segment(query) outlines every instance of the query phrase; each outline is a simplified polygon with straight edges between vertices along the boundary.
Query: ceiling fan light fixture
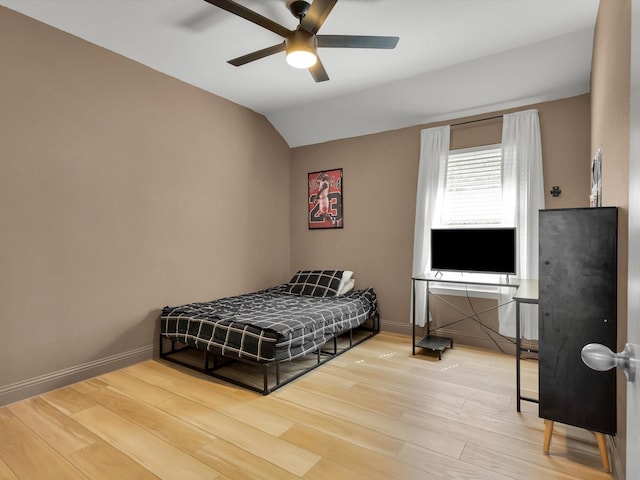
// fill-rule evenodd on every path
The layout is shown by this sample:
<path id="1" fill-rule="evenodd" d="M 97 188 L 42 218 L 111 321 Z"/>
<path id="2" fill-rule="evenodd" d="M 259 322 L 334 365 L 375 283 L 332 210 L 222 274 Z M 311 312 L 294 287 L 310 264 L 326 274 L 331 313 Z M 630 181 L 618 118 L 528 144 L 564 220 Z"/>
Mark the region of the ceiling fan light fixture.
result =
<path id="1" fill-rule="evenodd" d="M 303 69 L 308 68 L 312 66 L 317 62 L 317 58 L 316 54 L 312 51 L 305 49 L 299 49 L 287 52 L 286 59 L 287 63 L 291 66 L 295 68 Z"/>
<path id="2" fill-rule="evenodd" d="M 295 68 L 305 69 L 313 66 L 317 62 L 316 43 L 316 37 L 308 32 L 297 28 L 286 40 L 286 60 L 289 65 Z"/>

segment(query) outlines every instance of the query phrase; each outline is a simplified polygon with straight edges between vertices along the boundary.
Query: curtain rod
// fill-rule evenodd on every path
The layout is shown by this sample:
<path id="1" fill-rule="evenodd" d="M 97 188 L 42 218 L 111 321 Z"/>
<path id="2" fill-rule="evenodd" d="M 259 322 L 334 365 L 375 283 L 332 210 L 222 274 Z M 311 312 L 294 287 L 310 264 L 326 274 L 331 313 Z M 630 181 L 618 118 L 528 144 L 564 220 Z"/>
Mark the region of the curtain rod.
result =
<path id="1" fill-rule="evenodd" d="M 498 115 L 490 117 L 484 118 L 462 122 L 457 123 L 453 124 L 450 124 L 450 127 L 452 127 L 464 125 L 478 122 L 487 121 L 500 118 L 503 118 L 503 115 Z"/>

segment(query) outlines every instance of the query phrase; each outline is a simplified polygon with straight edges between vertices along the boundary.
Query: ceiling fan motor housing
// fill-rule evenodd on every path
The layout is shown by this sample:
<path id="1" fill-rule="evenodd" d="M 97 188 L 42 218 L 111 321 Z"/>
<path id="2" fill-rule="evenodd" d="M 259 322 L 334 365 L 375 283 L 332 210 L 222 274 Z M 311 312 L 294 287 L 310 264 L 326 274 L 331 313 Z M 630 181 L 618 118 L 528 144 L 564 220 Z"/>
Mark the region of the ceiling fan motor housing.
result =
<path id="1" fill-rule="evenodd" d="M 317 40 L 316 36 L 300 28 L 298 28 L 285 38 L 286 51 L 289 52 L 296 50 L 306 50 L 315 53 L 317 50 Z"/>
<path id="2" fill-rule="evenodd" d="M 310 7 L 310 3 L 304 0 L 287 0 L 287 6 L 295 18 L 301 19 L 305 16 Z"/>

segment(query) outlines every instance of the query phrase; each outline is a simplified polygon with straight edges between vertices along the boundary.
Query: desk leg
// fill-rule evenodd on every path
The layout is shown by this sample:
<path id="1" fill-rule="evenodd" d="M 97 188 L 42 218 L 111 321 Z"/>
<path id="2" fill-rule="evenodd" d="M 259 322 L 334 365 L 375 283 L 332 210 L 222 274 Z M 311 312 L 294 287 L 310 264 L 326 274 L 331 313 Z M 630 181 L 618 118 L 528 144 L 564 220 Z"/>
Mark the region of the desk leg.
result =
<path id="1" fill-rule="evenodd" d="M 521 350 L 520 325 L 520 311 L 521 303 L 516 300 L 516 392 L 517 412 L 521 412 L 521 389 L 520 385 L 521 381 L 520 362 Z"/>
<path id="2" fill-rule="evenodd" d="M 415 355 L 416 351 L 415 345 L 416 333 L 416 310 L 415 306 L 416 300 L 416 283 L 415 279 L 412 279 L 412 355 Z"/>
<path id="3" fill-rule="evenodd" d="M 429 281 L 426 282 L 425 293 L 425 313 L 424 311 L 425 318 L 426 332 L 426 336 L 429 337 L 430 333 L 430 324 L 429 303 Z"/>

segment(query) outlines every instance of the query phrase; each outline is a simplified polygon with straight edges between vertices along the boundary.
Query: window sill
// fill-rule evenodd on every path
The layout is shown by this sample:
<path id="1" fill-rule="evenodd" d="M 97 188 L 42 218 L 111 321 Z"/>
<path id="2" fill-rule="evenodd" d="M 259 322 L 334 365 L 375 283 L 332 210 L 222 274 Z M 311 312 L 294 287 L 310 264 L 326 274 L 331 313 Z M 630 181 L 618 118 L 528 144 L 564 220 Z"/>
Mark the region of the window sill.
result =
<path id="1" fill-rule="evenodd" d="M 463 296 L 469 296 L 473 298 L 481 298 L 498 299 L 499 287 L 484 287 L 477 285 L 459 285 L 445 284 L 433 282 L 430 286 L 429 292 L 438 295 Z"/>
<path id="2" fill-rule="evenodd" d="M 430 281 L 429 292 L 439 295 L 464 296 L 469 296 L 475 298 L 480 298 L 499 299 L 500 294 L 504 288 L 512 288 L 510 287 L 502 287 L 490 284 L 498 282 L 504 282 L 506 277 L 501 275 L 467 274 L 455 274 L 455 276 L 448 274 L 445 276 L 446 282 L 439 282 L 436 280 Z"/>

